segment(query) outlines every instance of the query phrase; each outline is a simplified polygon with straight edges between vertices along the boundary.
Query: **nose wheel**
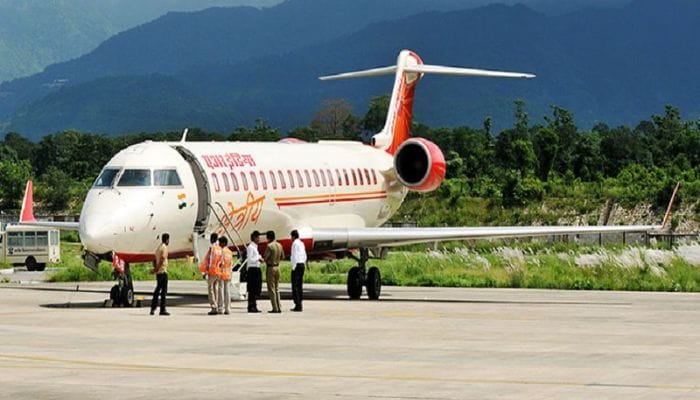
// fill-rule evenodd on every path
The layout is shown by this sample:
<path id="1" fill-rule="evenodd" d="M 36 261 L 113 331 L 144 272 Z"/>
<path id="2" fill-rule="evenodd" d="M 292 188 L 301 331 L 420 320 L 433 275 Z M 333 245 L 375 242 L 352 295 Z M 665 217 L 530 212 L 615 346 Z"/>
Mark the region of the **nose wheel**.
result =
<path id="1" fill-rule="evenodd" d="M 359 264 L 353 267 L 348 271 L 347 286 L 347 291 L 349 298 L 354 300 L 362 298 L 363 285 L 367 290 L 367 295 L 370 300 L 378 300 L 381 293 L 381 275 L 380 270 L 376 267 L 371 267 L 367 269 L 366 264 L 369 258 L 369 251 L 366 249 L 360 249 L 360 257 L 356 258 Z"/>
<path id="2" fill-rule="evenodd" d="M 117 282 L 111 289 L 110 294 L 110 299 L 112 302 L 112 307 L 116 307 L 120 306 L 127 307 L 133 307 L 135 303 L 133 281 L 130 272 L 129 264 L 126 262 L 122 273 L 115 268 L 114 272 Z"/>

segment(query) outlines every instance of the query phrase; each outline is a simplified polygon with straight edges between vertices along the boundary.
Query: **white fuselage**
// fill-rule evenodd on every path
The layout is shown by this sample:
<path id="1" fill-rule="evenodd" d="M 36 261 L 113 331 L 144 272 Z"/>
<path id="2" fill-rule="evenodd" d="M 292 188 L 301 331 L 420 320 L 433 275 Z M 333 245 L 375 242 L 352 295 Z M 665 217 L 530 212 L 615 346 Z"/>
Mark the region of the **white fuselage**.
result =
<path id="1" fill-rule="evenodd" d="M 226 235 L 236 245 L 244 244 L 252 231 L 274 231 L 284 243 L 293 229 L 299 229 L 302 238 L 308 237 L 313 228 L 372 227 L 382 225 L 398 208 L 408 191 L 393 178 L 393 157 L 382 150 L 356 142 L 330 142 L 308 143 L 289 141 L 274 143 L 246 142 L 147 142 L 127 147 L 112 158 L 85 200 L 80 220 L 80 236 L 86 250 L 98 254 L 116 252 L 126 261 L 149 261 L 163 233 L 170 233 L 170 254 L 175 257 L 192 255 L 194 239 L 215 232 Z"/>

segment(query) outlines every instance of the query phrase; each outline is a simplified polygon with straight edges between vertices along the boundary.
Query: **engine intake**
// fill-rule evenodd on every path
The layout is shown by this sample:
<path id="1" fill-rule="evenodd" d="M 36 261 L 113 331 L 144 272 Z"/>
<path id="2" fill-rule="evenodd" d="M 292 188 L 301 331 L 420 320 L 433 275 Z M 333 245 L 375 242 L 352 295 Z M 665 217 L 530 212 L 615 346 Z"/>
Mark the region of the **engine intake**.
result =
<path id="1" fill-rule="evenodd" d="M 446 165 L 443 153 L 437 145 L 423 138 L 411 138 L 402 143 L 398 148 L 395 154 L 394 161 L 394 166 L 398 180 L 411 190 L 421 192 L 429 192 L 438 188 L 444 179 L 446 170 Z"/>

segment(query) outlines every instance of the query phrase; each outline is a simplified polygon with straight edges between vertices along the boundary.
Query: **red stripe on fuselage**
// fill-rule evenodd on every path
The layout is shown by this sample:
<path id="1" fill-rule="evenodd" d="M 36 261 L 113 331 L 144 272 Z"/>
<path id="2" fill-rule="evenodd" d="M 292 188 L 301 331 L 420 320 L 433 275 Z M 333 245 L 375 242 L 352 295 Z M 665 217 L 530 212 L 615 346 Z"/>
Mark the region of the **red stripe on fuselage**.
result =
<path id="1" fill-rule="evenodd" d="M 367 197 L 345 198 L 329 198 L 318 200 L 304 201 L 286 202 L 278 203 L 278 207 L 284 207 L 302 205 L 307 205 L 325 203 L 332 203 L 347 202 L 368 200 L 379 199 L 384 199 L 388 196 L 385 194 L 379 195 Z"/>

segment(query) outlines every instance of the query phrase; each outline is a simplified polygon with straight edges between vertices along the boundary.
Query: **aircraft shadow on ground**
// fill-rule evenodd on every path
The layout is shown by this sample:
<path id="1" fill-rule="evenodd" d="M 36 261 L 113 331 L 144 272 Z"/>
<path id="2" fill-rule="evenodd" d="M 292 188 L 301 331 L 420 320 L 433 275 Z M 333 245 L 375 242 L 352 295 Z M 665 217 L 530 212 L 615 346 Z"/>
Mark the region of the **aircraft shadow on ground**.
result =
<path id="1" fill-rule="evenodd" d="M 391 302 L 396 303 L 412 303 L 410 302 L 445 304 L 499 304 L 522 305 L 594 305 L 625 306 L 631 303 L 605 301 L 601 302 L 589 301 L 549 300 L 493 300 L 461 298 L 457 299 L 438 298 L 414 297 L 404 293 L 401 297 L 394 297 L 390 294 L 383 294 L 381 298 L 377 303 Z M 105 295 L 102 301 L 84 301 L 42 304 L 41 307 L 54 308 L 105 308 L 105 302 L 109 297 L 109 291 L 97 289 L 78 290 L 70 288 L 19 288 L 19 289 L 64 292 L 101 293 Z M 169 293 L 168 300 L 169 306 L 178 307 L 208 306 L 208 302 L 205 285 L 202 285 L 202 293 L 180 293 L 176 291 Z M 350 301 L 342 288 L 306 288 L 304 292 L 304 301 Z M 140 307 L 150 307 L 152 293 L 147 291 L 137 291 L 135 295 L 139 301 Z M 291 290 L 281 290 L 281 299 L 286 302 L 292 302 Z M 268 302 L 269 298 L 264 290 L 258 301 Z M 352 301 L 373 302 L 364 298 L 360 300 Z M 245 303 L 245 300 L 236 300 L 235 302 Z"/>

